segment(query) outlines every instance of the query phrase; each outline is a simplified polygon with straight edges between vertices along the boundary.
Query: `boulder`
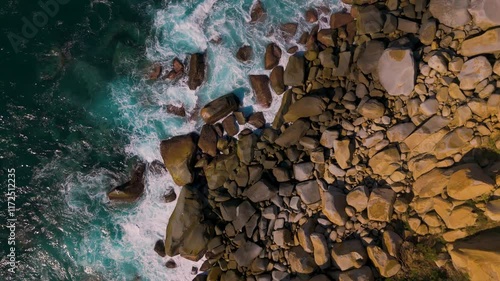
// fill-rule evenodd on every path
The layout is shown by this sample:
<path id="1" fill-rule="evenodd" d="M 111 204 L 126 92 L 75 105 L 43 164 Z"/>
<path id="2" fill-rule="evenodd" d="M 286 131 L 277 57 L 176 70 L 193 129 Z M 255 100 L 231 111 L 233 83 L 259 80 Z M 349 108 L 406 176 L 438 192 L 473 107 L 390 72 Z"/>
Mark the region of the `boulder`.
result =
<path id="1" fill-rule="evenodd" d="M 194 179 L 193 166 L 193 161 L 197 147 L 192 135 L 188 134 L 189 135 L 184 135 L 173 137 L 167 140 L 163 140 L 160 145 L 160 151 L 166 168 L 169 172 L 177 185 L 182 186 L 192 183 Z"/>
<path id="2" fill-rule="evenodd" d="M 284 84 L 288 86 L 300 86 L 304 85 L 305 73 L 305 60 L 303 56 L 299 56 L 295 55 L 290 57 L 284 73 Z"/>
<path id="3" fill-rule="evenodd" d="M 306 133 L 309 129 L 310 125 L 310 122 L 304 119 L 300 119 L 296 121 L 281 134 L 275 141 L 276 144 L 282 147 L 289 147 L 289 146 L 297 144 L 299 141 Z"/>
<path id="4" fill-rule="evenodd" d="M 492 75 L 493 71 L 492 67 L 488 60 L 483 56 L 479 56 L 469 60 L 464 63 L 460 72 L 457 76 L 460 81 L 460 88 L 463 90 L 474 90 L 477 84 L 488 77 Z"/>
<path id="5" fill-rule="evenodd" d="M 358 60 L 357 59 L 357 64 L 360 70 L 365 74 L 370 74 L 375 71 L 378 64 L 379 60 L 383 53 L 385 47 L 383 42 L 378 40 L 372 40 L 367 42 L 361 46 L 360 56 Z"/>
<path id="6" fill-rule="evenodd" d="M 316 224 L 316 220 L 310 218 L 308 219 L 307 219 L 305 223 L 300 226 L 297 231 L 297 238 L 299 242 L 299 244 L 304 250 L 305 251 L 309 253 L 313 253 L 314 251 L 313 245 L 312 243 L 311 236 L 314 232 Z"/>
<path id="7" fill-rule="evenodd" d="M 288 112 L 283 116 L 284 122 L 295 122 L 298 118 L 309 117 L 319 115 L 323 113 L 326 109 L 326 104 L 322 98 L 317 96 L 305 96 L 295 102 L 290 106 Z"/>
<path id="8" fill-rule="evenodd" d="M 272 123 L 272 128 L 277 129 L 281 128 L 284 122 L 284 118 L 283 117 L 286 112 L 288 112 L 289 108 L 293 101 L 294 97 L 295 94 L 290 90 L 286 90 L 283 94 L 281 101 L 280 107 L 279 108 L 275 115 L 275 117 Z"/>
<path id="9" fill-rule="evenodd" d="M 434 169 L 429 172 L 419 177 L 413 184 L 413 191 L 415 195 L 421 198 L 430 198 L 439 195 L 443 193 L 448 183 L 450 174 L 446 170 L 440 169 Z"/>
<path id="10" fill-rule="evenodd" d="M 321 204 L 323 214 L 334 224 L 340 226 L 344 226 L 348 218 L 348 217 L 345 211 L 346 205 L 347 207 L 346 196 L 341 191 L 331 188 L 329 190 L 321 193 L 321 198 L 322 206 Z"/>
<path id="11" fill-rule="evenodd" d="M 496 12 L 500 10 L 500 2 L 496 0 L 471 0 L 468 10 L 472 16 L 474 24 L 484 30 L 486 30 L 491 27 L 500 26 L 500 14 Z"/>
<path id="12" fill-rule="evenodd" d="M 212 101 L 206 105 L 201 109 L 200 114 L 204 121 L 208 124 L 213 124 L 229 114 L 234 111 L 238 109 L 239 101 L 237 97 L 232 93 L 225 95 L 220 97 Z"/>
<path id="13" fill-rule="evenodd" d="M 179 254 L 183 257 L 192 261 L 197 261 L 202 258 L 206 251 L 211 232 L 208 224 L 202 222 L 203 218 L 203 203 L 205 199 L 198 187 L 189 185 L 185 185 L 181 190 L 177 203 L 169 219 L 166 231 L 165 246 L 165 251 L 168 256 L 175 256 Z"/>
<path id="14" fill-rule="evenodd" d="M 401 123 L 393 126 L 388 129 L 386 134 L 389 141 L 392 142 L 401 142 L 407 138 L 416 128 L 416 127 L 413 123 L 409 122 L 407 123 Z"/>
<path id="15" fill-rule="evenodd" d="M 302 247 L 294 247 L 289 250 L 288 256 L 288 262 L 290 266 L 291 271 L 296 273 L 305 274 L 309 274 L 313 272 L 317 267 L 315 263 L 314 259 L 311 255 L 304 251 Z"/>
<path id="16" fill-rule="evenodd" d="M 281 66 L 276 66 L 271 72 L 270 77 L 270 81 L 271 87 L 276 94 L 280 95 L 284 92 L 285 88 L 284 79 L 284 68 Z"/>
<path id="17" fill-rule="evenodd" d="M 167 113 L 169 113 L 173 114 L 177 116 L 184 117 L 186 116 L 186 112 L 184 107 L 183 105 L 179 106 L 177 106 L 169 104 L 166 108 Z"/>
<path id="18" fill-rule="evenodd" d="M 369 198 L 367 206 L 368 218 L 374 221 L 388 222 L 392 219 L 393 207 L 396 197 L 396 193 L 392 189 L 384 188 L 376 188 L 372 190 Z"/>
<path id="19" fill-rule="evenodd" d="M 293 165 L 293 170 L 294 176 L 297 181 L 304 181 L 309 179 L 312 178 L 314 169 L 314 164 L 311 162 L 300 162 L 302 163 L 297 163 Z"/>
<path id="20" fill-rule="evenodd" d="M 465 154 L 473 148 L 470 142 L 474 136 L 474 131 L 468 128 L 460 127 L 448 133 L 436 144 L 435 149 L 435 155 L 438 160 L 441 160 L 452 156 L 457 153 Z"/>
<path id="21" fill-rule="evenodd" d="M 353 207 L 355 208 L 357 212 L 361 212 L 365 210 L 366 209 L 368 204 L 369 192 L 368 187 L 364 186 L 358 186 L 352 190 L 348 193 L 346 198 L 347 202 L 348 205 Z"/>
<path id="22" fill-rule="evenodd" d="M 205 67 L 206 69 L 205 60 L 205 54 L 201 53 L 197 53 L 191 55 L 190 59 L 188 77 L 188 86 L 190 90 L 194 90 L 200 86 L 204 80 L 205 78 Z"/>
<path id="23" fill-rule="evenodd" d="M 240 231 L 245 227 L 249 227 L 247 226 L 251 224 L 249 222 L 252 217 L 256 212 L 255 208 L 252 205 L 249 201 L 245 200 L 237 206 L 235 211 L 236 211 L 234 219 L 232 222 L 235 231 Z"/>
<path id="24" fill-rule="evenodd" d="M 335 45 L 334 40 L 334 30 L 332 29 L 327 29 L 322 29 L 318 31 L 316 37 L 317 41 L 327 47 L 332 47 Z"/>
<path id="25" fill-rule="evenodd" d="M 429 10 L 434 18 L 438 19 L 440 23 L 441 23 L 450 27 L 455 28 L 466 25 L 471 19 L 471 17 L 467 9 L 469 5 L 469 0 L 431 0 L 429 6 Z"/>
<path id="26" fill-rule="evenodd" d="M 239 266 L 246 267 L 247 267 L 258 257 L 262 250 L 262 247 L 252 242 L 248 241 L 243 244 L 243 246 L 238 249 L 234 254 L 234 258 L 236 262 Z"/>
<path id="27" fill-rule="evenodd" d="M 474 164 L 465 164 L 454 168 L 454 173 L 450 177 L 447 187 L 447 194 L 452 198 L 458 200 L 467 200 L 476 198 L 489 193 L 494 189 L 495 182 L 487 175 L 483 171 L 477 164 L 473 163 Z"/>
<path id="28" fill-rule="evenodd" d="M 373 273 L 369 266 L 364 266 L 358 269 L 354 269 L 347 271 L 341 272 L 339 275 L 338 280 L 341 281 L 373 281 L 374 279 Z"/>
<path id="29" fill-rule="evenodd" d="M 313 204 L 318 202 L 321 200 L 320 189 L 316 180 L 311 180 L 307 181 L 301 182 L 296 185 L 296 190 L 302 201 L 303 202 L 307 205 Z"/>
<path id="30" fill-rule="evenodd" d="M 389 230 L 385 230 L 382 236 L 383 240 L 383 244 L 384 250 L 392 256 L 396 258 L 398 258 L 400 254 L 401 247 L 403 243 L 403 239 L 396 233 L 393 231 Z"/>
<path id="31" fill-rule="evenodd" d="M 383 52 L 379 60 L 377 67 L 380 82 L 384 88 L 385 88 L 389 95 L 396 96 L 408 96 L 413 92 L 415 81 L 415 65 L 413 55 L 411 49 L 401 49 L 389 48 Z"/>
<path id="32" fill-rule="evenodd" d="M 384 251 L 378 246 L 369 245 L 366 250 L 370 259 L 383 277 L 391 277 L 397 274 L 401 270 L 401 266 L 397 259 L 391 256 Z"/>
<path id="33" fill-rule="evenodd" d="M 214 157 L 217 155 L 217 143 L 218 137 L 213 125 L 206 124 L 204 125 L 203 125 L 201 130 L 200 135 L 198 142 L 198 146 L 201 150 L 202 152 Z"/>
<path id="34" fill-rule="evenodd" d="M 437 29 L 437 24 L 435 20 L 433 19 L 428 19 L 422 23 L 419 30 L 419 39 L 422 44 L 427 45 L 431 45 L 435 38 Z"/>
<path id="35" fill-rule="evenodd" d="M 365 102 L 360 104 L 357 109 L 360 114 L 364 117 L 368 119 L 375 119 L 379 118 L 383 116 L 385 111 L 385 106 L 381 103 L 378 101 L 374 99 L 369 99 L 369 100 Z"/>
<path id="36" fill-rule="evenodd" d="M 490 29 L 481 35 L 467 39 L 463 42 L 460 49 L 459 48 L 459 53 L 464 56 L 470 57 L 475 56 L 481 54 L 486 54 L 498 52 L 500 51 L 500 27 L 498 28 Z"/>
<path id="37" fill-rule="evenodd" d="M 236 54 L 236 58 L 241 61 L 244 62 L 251 60 L 253 56 L 253 50 L 251 46 L 245 45 L 241 47 L 240 47 L 237 52 Z"/>
<path id="38" fill-rule="evenodd" d="M 281 25 L 280 28 L 281 33 L 284 39 L 288 40 L 288 39 L 292 38 L 296 35 L 298 26 L 298 25 L 299 24 L 291 22 L 293 23 L 286 23 Z"/>
<path id="39" fill-rule="evenodd" d="M 495 199 L 497 200 L 492 200 L 487 203 L 486 205 L 486 209 L 484 213 L 484 215 L 488 218 L 493 221 L 500 221 L 500 199 Z"/>
<path id="40" fill-rule="evenodd" d="M 398 149 L 393 147 L 393 148 L 386 149 L 376 154 L 369 160 L 368 164 L 372 169 L 374 173 L 383 176 L 389 176 L 397 170 L 400 166 L 400 155 Z"/>
<path id="41" fill-rule="evenodd" d="M 306 11 L 305 16 L 306 21 L 310 23 L 314 23 L 314 22 L 318 21 L 318 14 L 316 10 L 314 9 L 310 9 Z"/>
<path id="42" fill-rule="evenodd" d="M 368 258 L 367 253 L 360 240 L 356 239 L 352 239 L 354 240 L 349 240 L 339 243 L 332 244 L 331 255 L 334 263 L 336 267 L 343 271 L 355 268 L 360 268 L 366 264 Z"/>
<path id="43" fill-rule="evenodd" d="M 164 241 L 160 239 L 161 240 L 157 240 L 154 247 L 154 250 L 159 256 L 164 257 L 166 256 L 165 249 L 165 245 Z"/>
<path id="44" fill-rule="evenodd" d="M 268 181 L 264 179 L 262 179 L 257 182 L 248 188 L 243 192 L 243 196 L 245 196 L 249 198 L 252 202 L 256 203 L 268 200 L 275 196 L 276 192 L 276 191 L 273 185 Z"/>
<path id="45" fill-rule="evenodd" d="M 144 174 L 146 166 L 144 163 L 140 163 L 134 168 L 131 180 L 119 186 L 113 188 L 108 194 L 108 198 L 113 201 L 117 201 L 132 202 L 138 199 L 143 193 L 145 187 L 144 182 Z"/>
<path id="46" fill-rule="evenodd" d="M 350 13 L 340 12 L 336 12 L 338 13 L 333 13 L 330 17 L 330 27 L 331 29 L 335 29 L 346 25 L 354 20 Z"/>
<path id="47" fill-rule="evenodd" d="M 338 54 L 338 62 L 339 60 L 338 66 L 333 68 L 332 72 L 332 76 L 337 76 L 344 77 L 348 75 L 349 75 L 350 71 L 351 61 L 351 52 L 349 51 L 345 51 L 347 52 L 342 52 Z"/>
<path id="48" fill-rule="evenodd" d="M 253 6 L 252 6 L 250 14 L 251 19 L 251 23 L 260 22 L 264 21 L 266 17 L 266 12 L 260 0 L 257 0 Z"/>
<path id="49" fill-rule="evenodd" d="M 467 274 L 471 281 L 489 281 L 500 280 L 500 251 L 500 229 L 498 227 L 481 232 L 474 236 L 461 240 L 459 240 L 447 246 L 448 253 L 450 254 L 452 262 L 455 268 Z"/>
<path id="50" fill-rule="evenodd" d="M 265 64 L 265 69 L 269 70 L 272 69 L 278 65 L 282 54 L 282 52 L 279 46 L 274 43 L 271 43 L 267 45 L 265 53 L 265 59 L 264 66 Z"/>
<path id="51" fill-rule="evenodd" d="M 266 121 L 263 112 L 255 112 L 250 116 L 247 123 L 253 126 L 258 129 L 264 127 L 266 123 Z"/>
<path id="52" fill-rule="evenodd" d="M 384 21 L 382 17 L 382 13 L 379 11 L 375 5 L 368 5 L 366 6 L 362 6 L 358 7 L 357 26 L 358 33 L 361 35 L 366 34 L 372 34 L 381 31 L 384 25 Z"/>
<path id="53" fill-rule="evenodd" d="M 250 83 L 255 94 L 257 104 L 265 108 L 269 108 L 272 102 L 272 97 L 271 92 L 269 86 L 269 77 L 266 75 L 249 75 L 250 81 Z"/>
<path id="54" fill-rule="evenodd" d="M 317 265 L 321 268 L 325 268 L 329 267 L 330 263 L 330 254 L 328 250 L 329 249 L 325 238 L 323 234 L 318 233 L 314 233 L 310 236 L 314 251 L 314 259 Z"/>
<path id="55" fill-rule="evenodd" d="M 459 229 L 474 226 L 476 223 L 478 215 L 474 211 L 471 207 L 467 206 L 460 206 L 453 209 L 450 213 L 448 217 L 443 218 L 447 228 L 452 229 Z"/>

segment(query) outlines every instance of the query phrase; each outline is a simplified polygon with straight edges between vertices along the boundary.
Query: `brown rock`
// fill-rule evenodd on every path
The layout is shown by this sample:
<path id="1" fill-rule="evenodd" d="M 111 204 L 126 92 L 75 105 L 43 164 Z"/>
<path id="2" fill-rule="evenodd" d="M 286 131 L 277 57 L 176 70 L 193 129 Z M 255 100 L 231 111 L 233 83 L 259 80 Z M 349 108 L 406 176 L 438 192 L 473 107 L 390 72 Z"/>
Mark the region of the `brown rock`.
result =
<path id="1" fill-rule="evenodd" d="M 238 135 L 239 128 L 238 124 L 237 126 L 235 115 L 231 114 L 223 120 L 222 124 L 224 128 L 224 129 L 229 136 L 235 136 L 237 133 Z"/>
<path id="2" fill-rule="evenodd" d="M 237 97 L 232 93 L 219 97 L 206 105 L 201 109 L 200 114 L 204 121 L 208 124 L 213 124 L 221 119 L 230 113 L 238 109 L 239 101 Z"/>
<path id="3" fill-rule="evenodd" d="M 218 137 L 216 132 L 213 126 L 208 124 L 204 124 L 206 125 L 203 125 L 200 133 L 200 137 L 198 141 L 198 146 L 202 151 L 202 152 L 214 157 L 217 155 L 217 143 Z"/>
<path id="4" fill-rule="evenodd" d="M 194 175 L 192 170 L 192 166 L 196 149 L 196 145 L 192 136 L 190 135 L 180 135 L 161 142 L 160 147 L 161 153 L 165 166 L 171 175 L 175 183 L 180 186 L 192 183 L 194 179 Z"/>
<path id="5" fill-rule="evenodd" d="M 273 89 L 276 94 L 280 95 L 284 92 L 285 88 L 284 79 L 284 68 L 281 66 L 277 66 L 271 71 L 270 78 L 271 88 Z"/>
<path id="6" fill-rule="evenodd" d="M 205 63 L 205 54 L 201 53 L 191 54 L 190 60 L 188 76 L 188 85 L 190 90 L 194 90 L 200 86 L 204 80 L 205 78 L 205 70 L 206 66 Z"/>
<path id="7" fill-rule="evenodd" d="M 146 164 L 140 163 L 134 168 L 131 180 L 123 184 L 112 189 L 108 194 L 108 198 L 111 200 L 117 201 L 132 202 L 138 199 L 142 194 L 144 190 L 144 175 Z"/>
<path id="8" fill-rule="evenodd" d="M 485 54 L 494 53 L 500 51 L 500 28 L 495 28 L 487 31 L 479 36 L 468 39 L 463 42 L 460 49 L 459 48 L 459 53 L 465 56 L 469 57 L 474 56 L 480 54 Z"/>
<path id="9" fill-rule="evenodd" d="M 305 16 L 306 21 L 310 23 L 314 23 L 314 22 L 318 21 L 318 14 L 316 10 L 314 9 L 310 9 L 306 11 Z"/>
<path id="10" fill-rule="evenodd" d="M 251 46 L 245 45 L 241 47 L 240 47 L 237 52 L 236 54 L 236 58 L 241 61 L 244 62 L 251 60 L 253 56 L 253 50 Z"/>
<path id="11" fill-rule="evenodd" d="M 361 243 L 359 239 L 355 239 L 333 244 L 331 251 L 331 255 L 334 263 L 337 267 L 343 271 L 348 270 L 354 268 L 359 268 L 363 266 L 366 262 L 368 257 L 365 249 Z"/>
<path id="12" fill-rule="evenodd" d="M 256 103 L 261 106 L 265 108 L 269 108 L 272 102 L 272 97 L 271 92 L 269 86 L 269 79 L 267 75 L 249 75 L 250 81 L 252 88 L 254 91 L 256 99 Z"/>
<path id="13" fill-rule="evenodd" d="M 279 46 L 274 43 L 270 43 L 266 48 L 265 57 L 265 61 L 264 66 L 265 64 L 265 69 L 269 70 L 272 69 L 278 65 L 282 54 L 282 52 Z"/>
<path id="14" fill-rule="evenodd" d="M 185 117 L 186 116 L 186 112 L 184 106 L 177 106 L 168 104 L 166 108 L 167 112 L 181 117 Z"/>
<path id="15" fill-rule="evenodd" d="M 263 113 L 261 112 L 255 112 L 249 117 L 248 122 L 248 123 L 252 125 L 258 129 L 264 127 L 266 123 L 266 121 Z"/>
<path id="16" fill-rule="evenodd" d="M 396 197 L 396 193 L 392 189 L 384 188 L 376 188 L 372 190 L 370 195 L 367 207 L 368 215 L 368 219 L 375 221 L 384 221 L 388 222 L 392 219 L 393 207 Z"/>
<path id="17" fill-rule="evenodd" d="M 152 67 L 151 68 L 149 75 L 148 73 L 148 77 L 150 80 L 154 80 L 158 79 L 161 74 L 162 70 L 162 65 L 158 63 L 154 63 Z"/>
<path id="18" fill-rule="evenodd" d="M 348 13 L 341 12 L 337 12 L 337 13 L 332 14 L 330 18 L 330 28 L 334 29 L 337 28 L 344 26 L 353 21 L 354 21 L 354 18 Z"/>
<path id="19" fill-rule="evenodd" d="M 251 14 L 250 12 L 251 19 L 251 23 L 260 22 L 264 21 L 266 17 L 266 12 L 260 0 L 258 0 L 253 6 L 251 9 Z"/>
<path id="20" fill-rule="evenodd" d="M 397 274 L 401 268 L 401 266 L 397 260 L 389 255 L 385 252 L 379 247 L 371 245 L 367 247 L 368 256 L 383 277 L 389 277 L 393 276 Z"/>
<path id="21" fill-rule="evenodd" d="M 312 273 L 315 269 L 316 265 L 313 257 L 302 249 L 302 247 L 294 247 L 289 251 L 288 260 L 292 272 L 300 273 L 304 274 L 308 274 Z"/>
<path id="22" fill-rule="evenodd" d="M 495 182 L 489 176 L 488 177 L 478 165 L 474 163 L 475 164 L 465 164 L 454 168 L 455 172 L 451 176 L 447 186 L 447 192 L 449 196 L 457 200 L 468 200 L 490 193 L 494 188 Z"/>

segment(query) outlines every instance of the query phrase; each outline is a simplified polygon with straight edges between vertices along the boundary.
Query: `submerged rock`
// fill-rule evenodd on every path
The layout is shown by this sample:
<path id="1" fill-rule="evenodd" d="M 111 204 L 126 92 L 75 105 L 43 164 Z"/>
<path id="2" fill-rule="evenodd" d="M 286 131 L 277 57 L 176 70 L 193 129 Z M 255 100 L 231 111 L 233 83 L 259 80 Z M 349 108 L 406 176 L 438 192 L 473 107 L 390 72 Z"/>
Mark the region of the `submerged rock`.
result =
<path id="1" fill-rule="evenodd" d="M 200 114 L 204 121 L 208 124 L 213 124 L 232 112 L 238 109 L 239 101 L 237 97 L 232 93 L 220 97 L 212 101 L 206 105 L 201 109 Z"/>
<path id="2" fill-rule="evenodd" d="M 142 194 L 144 190 L 144 174 L 146 165 L 142 163 L 135 167 L 132 175 L 131 180 L 121 185 L 114 188 L 108 193 L 108 197 L 110 200 L 119 201 L 131 202 L 137 200 Z"/>
<path id="3" fill-rule="evenodd" d="M 194 175 L 192 169 L 193 162 L 196 149 L 196 144 L 192 135 L 180 135 L 161 142 L 160 147 L 161 154 L 164 161 L 165 166 L 171 175 L 175 183 L 180 186 L 192 183 L 194 179 Z"/>
<path id="4" fill-rule="evenodd" d="M 244 62 L 251 60 L 253 55 L 253 50 L 251 46 L 246 45 L 239 48 L 236 54 L 236 58 L 241 61 Z"/>
<path id="5" fill-rule="evenodd" d="M 256 2 L 251 9 L 250 15 L 251 19 L 251 23 L 260 22 L 265 20 L 266 16 L 266 12 L 260 0 L 257 0 Z"/>

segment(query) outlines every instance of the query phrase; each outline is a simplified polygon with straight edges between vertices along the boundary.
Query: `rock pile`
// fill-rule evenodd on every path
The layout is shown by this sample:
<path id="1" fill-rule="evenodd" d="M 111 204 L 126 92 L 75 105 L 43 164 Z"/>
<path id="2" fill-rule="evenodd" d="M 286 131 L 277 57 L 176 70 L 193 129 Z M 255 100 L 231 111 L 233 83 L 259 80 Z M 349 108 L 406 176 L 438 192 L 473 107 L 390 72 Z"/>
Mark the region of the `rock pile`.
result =
<path id="1" fill-rule="evenodd" d="M 272 70 L 270 77 L 260 75 L 249 77 L 257 100 L 262 107 L 270 107 L 272 91 L 283 96 L 281 106 L 270 126 L 254 132 L 247 129 L 237 132 L 247 119 L 238 109 L 238 101 L 232 94 L 221 97 L 200 110 L 205 123 L 199 137 L 179 136 L 162 142 L 161 149 L 165 165 L 177 184 L 184 186 L 167 229 L 165 253 L 197 260 L 204 254 L 207 260 L 202 268 L 209 275 L 200 275 L 195 280 L 370 280 L 404 274 L 408 270 L 401 261 L 401 246 L 415 237 L 438 236 L 449 242 L 468 236 L 481 218 L 493 223 L 500 218 L 500 164 L 497 153 L 489 152 L 491 157 L 475 157 L 474 151 L 491 144 L 500 128 L 500 59 L 500 35 L 495 28 L 485 29 L 499 24 L 497 14 L 484 9 L 497 5 L 495 1 L 443 1 L 439 0 L 393 1 L 343 1 L 352 5 L 350 14 L 343 12 L 331 14 L 331 28 L 321 30 L 317 27 L 304 35 L 305 53 L 291 56 L 286 67 L 278 66 L 282 50 L 274 43 L 266 48 L 265 67 Z M 456 269 L 467 271 L 467 263 L 460 255 L 476 255 L 464 249 L 475 243 L 457 243 L 447 246 Z M 263 17 L 263 4 L 258 1 L 252 13 L 253 22 Z M 485 236 L 493 243 L 499 239 L 498 233 Z M 307 11 L 308 20 L 317 19 L 317 13 Z M 261 128 L 265 122 L 261 113 L 257 117 Z M 397 227 L 399 221 L 408 227 L 402 230 Z M 498 250 L 490 256 L 498 258 Z"/>

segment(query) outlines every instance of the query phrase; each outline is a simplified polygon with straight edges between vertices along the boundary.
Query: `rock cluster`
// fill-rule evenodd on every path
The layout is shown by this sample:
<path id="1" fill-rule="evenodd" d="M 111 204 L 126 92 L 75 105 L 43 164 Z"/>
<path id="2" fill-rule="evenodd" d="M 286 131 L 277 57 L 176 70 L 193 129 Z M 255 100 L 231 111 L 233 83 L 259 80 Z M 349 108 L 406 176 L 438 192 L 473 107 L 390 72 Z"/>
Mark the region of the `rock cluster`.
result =
<path id="1" fill-rule="evenodd" d="M 249 118 L 260 130 L 238 129 L 248 120 L 238 109 L 238 100 L 231 94 L 210 103 L 200 111 L 205 123 L 199 137 L 179 136 L 162 142 L 161 147 L 165 165 L 177 184 L 184 186 L 167 229 L 164 252 L 196 260 L 204 254 L 207 260 L 202 268 L 209 273 L 195 280 L 371 280 L 403 274 L 408 270 L 401 261 L 401 246 L 416 237 L 438 236 L 450 243 L 467 236 L 481 218 L 493 222 L 500 220 L 500 161 L 493 151 L 479 153 L 481 148 L 495 143 L 500 127 L 500 95 L 496 89 L 500 86 L 500 34 L 496 35 L 497 15 L 484 8 L 497 6 L 494 1 L 470 1 L 466 0 L 366 1 L 343 1 L 352 5 L 350 14 L 341 11 L 330 16 L 330 29 L 314 28 L 303 36 L 305 54 L 293 54 L 285 67 L 279 65 L 282 50 L 274 43 L 269 45 L 264 56 L 266 69 L 272 69 L 271 75 L 254 75 L 249 78 L 259 106 L 269 107 L 272 101 L 272 90 L 283 97 L 275 118 L 267 127 L 261 113 Z M 492 264 L 498 259 L 499 251 L 479 247 L 478 253 L 486 253 L 494 259 L 475 260 L 476 252 L 467 250 L 476 242 L 454 242 L 443 252 L 458 270 L 467 271 L 470 265 L 487 268 L 493 274 L 499 274 Z M 252 22 L 258 22 L 265 13 L 261 2 L 257 0 L 252 12 Z M 482 274 L 476 277 L 468 271 L 473 280 L 495 280 Z M 318 18 L 317 13 L 307 11 L 308 22 Z M 499 241 L 498 233 L 487 235 L 487 241 Z M 407 226 L 403 231 L 398 226 L 398 222 Z"/>

